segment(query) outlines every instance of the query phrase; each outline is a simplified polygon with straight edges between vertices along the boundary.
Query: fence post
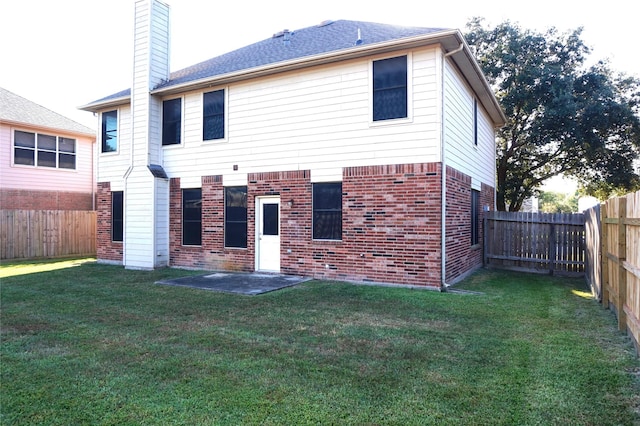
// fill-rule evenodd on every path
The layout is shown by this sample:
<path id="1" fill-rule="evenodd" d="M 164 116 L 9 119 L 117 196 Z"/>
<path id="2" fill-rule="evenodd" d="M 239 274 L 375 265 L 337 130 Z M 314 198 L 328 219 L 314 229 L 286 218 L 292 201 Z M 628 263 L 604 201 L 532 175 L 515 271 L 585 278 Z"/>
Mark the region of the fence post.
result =
<path id="1" fill-rule="evenodd" d="M 624 266 L 626 259 L 626 229 L 627 207 L 627 201 L 626 197 L 620 197 L 618 200 L 619 204 L 618 225 L 618 241 L 616 257 L 618 261 L 617 269 L 618 279 L 618 325 L 619 330 L 622 331 L 626 330 L 627 320 L 625 309 L 627 294 L 627 289 L 626 270 Z"/>
<path id="2" fill-rule="evenodd" d="M 608 214 L 607 210 L 608 206 L 608 201 L 601 205 L 600 216 L 601 214 L 601 265 L 602 281 L 601 279 L 602 287 L 601 292 L 602 294 L 601 299 L 603 308 L 608 309 L 609 307 L 609 287 L 610 285 L 608 267 L 609 258 L 608 255 L 608 224 L 607 222 Z"/>
<path id="3" fill-rule="evenodd" d="M 556 232 L 555 225 L 553 222 L 550 224 L 549 247 L 549 275 L 554 275 L 556 256 Z"/>

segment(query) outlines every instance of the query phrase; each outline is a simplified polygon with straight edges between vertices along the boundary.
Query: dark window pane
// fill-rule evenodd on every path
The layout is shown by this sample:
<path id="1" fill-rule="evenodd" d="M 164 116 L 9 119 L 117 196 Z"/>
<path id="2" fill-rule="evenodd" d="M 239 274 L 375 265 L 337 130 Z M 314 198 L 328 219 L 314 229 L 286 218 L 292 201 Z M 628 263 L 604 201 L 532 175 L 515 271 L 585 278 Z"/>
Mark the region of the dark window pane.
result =
<path id="1" fill-rule="evenodd" d="M 338 240 L 342 239 L 342 183 L 317 183 L 313 185 L 313 239 L 323 239 Z"/>
<path id="2" fill-rule="evenodd" d="M 163 102 L 163 120 L 162 145 L 181 144 L 181 98 L 168 100 Z"/>
<path id="3" fill-rule="evenodd" d="M 14 164 L 29 165 L 35 165 L 34 159 L 34 155 L 35 151 L 31 149 L 25 149 L 15 148 L 14 153 Z"/>
<path id="4" fill-rule="evenodd" d="M 71 169 L 75 169 L 76 165 L 76 158 L 75 154 L 61 154 L 63 153 L 59 154 L 59 163 L 58 167 L 60 168 Z"/>
<path id="5" fill-rule="evenodd" d="M 75 139 L 60 137 L 59 136 L 58 145 L 58 149 L 60 152 L 71 153 L 75 153 Z"/>
<path id="6" fill-rule="evenodd" d="M 15 131 L 14 138 L 14 145 L 17 147 L 24 147 L 35 148 L 35 134 L 33 133 L 19 131 Z"/>
<path id="7" fill-rule="evenodd" d="M 234 247 L 247 248 L 247 186 L 240 187 L 225 187 L 225 247 Z"/>
<path id="8" fill-rule="evenodd" d="M 262 216 L 263 224 L 263 235 L 279 235 L 279 208 L 278 204 L 263 204 L 263 218 Z"/>
<path id="9" fill-rule="evenodd" d="M 106 112 L 102 113 L 102 153 L 113 152 L 117 151 L 118 144 L 117 123 L 117 110 Z"/>
<path id="10" fill-rule="evenodd" d="M 39 134 L 38 133 L 37 140 L 37 146 L 39 150 L 45 150 L 56 151 L 57 147 L 56 146 L 57 141 L 55 140 L 58 139 L 54 136 Z"/>
<path id="11" fill-rule="evenodd" d="M 123 191 L 113 191 L 112 194 L 112 213 L 111 217 L 112 227 L 112 241 L 123 241 L 123 216 L 124 218 Z"/>
<path id="12" fill-rule="evenodd" d="M 471 198 L 471 244 L 474 245 L 479 243 L 479 212 L 480 206 L 479 199 L 480 193 L 476 190 L 472 190 L 471 193 L 472 197 Z"/>
<path id="13" fill-rule="evenodd" d="M 56 167 L 56 153 L 54 152 L 43 151 L 39 150 L 38 153 L 38 166 L 51 167 Z"/>
<path id="14" fill-rule="evenodd" d="M 183 220 L 183 245 L 201 245 L 202 223 L 202 191 L 199 189 L 185 189 L 182 191 L 183 213 L 182 222 Z"/>
<path id="15" fill-rule="evenodd" d="M 224 138 L 224 120 L 224 111 L 225 107 L 224 102 L 224 90 L 219 90 L 213 92 L 205 93 L 203 97 L 203 140 L 211 140 Z"/>
<path id="16" fill-rule="evenodd" d="M 374 121 L 407 117 L 407 56 L 397 57 L 373 62 L 373 117 Z"/>

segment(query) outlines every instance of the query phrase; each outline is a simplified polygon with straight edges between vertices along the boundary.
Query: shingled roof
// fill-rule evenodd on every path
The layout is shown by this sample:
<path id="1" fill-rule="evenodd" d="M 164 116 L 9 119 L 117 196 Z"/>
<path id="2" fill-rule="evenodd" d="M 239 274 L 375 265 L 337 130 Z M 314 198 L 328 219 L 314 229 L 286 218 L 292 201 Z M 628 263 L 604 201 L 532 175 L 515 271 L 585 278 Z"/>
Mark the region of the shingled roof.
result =
<path id="1" fill-rule="evenodd" d="M 57 113 L 5 89 L 0 87 L 0 121 L 39 127 L 54 130 L 69 132 L 76 134 L 81 134 L 95 136 L 95 130 L 76 122 L 69 118 Z"/>
<path id="2" fill-rule="evenodd" d="M 292 31 L 285 30 L 277 33 L 269 38 L 183 69 L 171 73 L 169 80 L 155 87 L 153 91 L 162 90 L 200 80 L 288 61 L 344 50 L 358 46 L 362 46 L 445 31 L 447 29 L 439 28 L 407 27 L 359 21 L 339 20 L 337 21 L 325 21 L 315 26 Z M 130 88 L 90 103 L 97 104 L 114 99 L 130 97 Z"/>

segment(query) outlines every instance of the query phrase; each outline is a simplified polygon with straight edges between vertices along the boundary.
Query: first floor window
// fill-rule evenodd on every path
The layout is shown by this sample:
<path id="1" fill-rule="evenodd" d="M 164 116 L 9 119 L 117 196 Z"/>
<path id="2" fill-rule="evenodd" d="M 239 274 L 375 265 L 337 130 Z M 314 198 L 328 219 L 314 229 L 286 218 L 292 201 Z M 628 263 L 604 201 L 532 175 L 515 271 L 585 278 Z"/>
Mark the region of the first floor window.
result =
<path id="1" fill-rule="evenodd" d="M 200 188 L 195 189 L 182 189 L 182 208 L 183 230 L 182 235 L 183 245 L 201 245 L 202 239 L 202 192 Z"/>
<path id="2" fill-rule="evenodd" d="M 182 117 L 181 119 L 182 111 L 182 98 L 177 98 L 175 99 L 167 100 L 163 102 L 162 125 L 162 146 L 166 145 L 181 144 Z"/>
<path id="3" fill-rule="evenodd" d="M 225 247 L 243 248 L 247 247 L 247 186 L 240 186 L 238 187 L 225 187 L 225 242 Z"/>
<path id="4" fill-rule="evenodd" d="M 342 240 L 342 183 L 317 183 L 313 184 L 312 205 L 313 203 L 313 239 L 332 240 Z"/>
<path id="5" fill-rule="evenodd" d="M 475 245 L 479 244 L 479 220 L 480 198 L 480 191 L 472 190 L 471 193 L 471 245 Z"/>
<path id="6" fill-rule="evenodd" d="M 14 135 L 14 164 L 53 168 L 68 169 L 76 169 L 76 139 L 52 135 L 15 130 Z"/>
<path id="7" fill-rule="evenodd" d="M 123 191 L 113 191 L 112 196 L 111 229 L 112 241 L 117 242 L 123 242 L 123 222 L 124 214 Z"/>

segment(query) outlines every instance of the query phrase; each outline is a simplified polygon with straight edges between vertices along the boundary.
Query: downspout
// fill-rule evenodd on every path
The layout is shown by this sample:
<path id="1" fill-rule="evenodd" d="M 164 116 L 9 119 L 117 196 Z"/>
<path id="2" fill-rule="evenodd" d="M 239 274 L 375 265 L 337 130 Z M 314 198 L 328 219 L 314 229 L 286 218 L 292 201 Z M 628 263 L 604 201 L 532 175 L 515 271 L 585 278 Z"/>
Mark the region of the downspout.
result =
<path id="1" fill-rule="evenodd" d="M 446 291 L 448 286 L 446 283 L 446 163 L 445 134 L 446 127 L 445 124 L 445 64 L 448 57 L 463 50 L 464 44 L 460 43 L 459 47 L 444 54 L 441 66 L 441 84 L 442 88 L 441 92 L 442 96 L 441 103 L 441 291 Z"/>
<path id="2" fill-rule="evenodd" d="M 133 119 L 129 121 L 131 121 L 130 138 L 129 167 L 125 172 L 123 176 L 123 226 L 123 255 L 122 263 L 126 268 L 126 254 L 127 250 L 126 233 L 126 229 L 127 215 L 125 214 L 126 210 L 128 195 L 127 184 L 128 186 L 128 179 L 133 170 L 134 166 L 133 151 L 134 153 L 134 144 Z M 133 96 L 131 102 L 131 111 L 133 116 Z"/>

